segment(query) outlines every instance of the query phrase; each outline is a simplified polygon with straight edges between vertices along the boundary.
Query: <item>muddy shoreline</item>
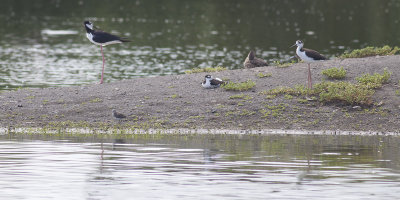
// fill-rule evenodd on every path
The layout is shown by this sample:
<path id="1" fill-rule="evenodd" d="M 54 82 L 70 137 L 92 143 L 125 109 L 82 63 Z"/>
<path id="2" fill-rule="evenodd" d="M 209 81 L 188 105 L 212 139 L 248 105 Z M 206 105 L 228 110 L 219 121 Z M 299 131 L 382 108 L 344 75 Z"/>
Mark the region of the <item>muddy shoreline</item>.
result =
<path id="1" fill-rule="evenodd" d="M 344 81 L 356 82 L 355 78 L 360 76 L 364 73 L 382 73 L 384 68 L 392 73 L 389 83 L 376 91 L 373 97 L 375 105 L 371 107 L 365 108 L 337 104 L 325 105 L 318 101 L 304 101 L 304 97 L 298 96 L 287 97 L 283 95 L 268 99 L 263 92 L 282 86 L 294 87 L 296 85 L 305 85 L 307 77 L 307 63 L 298 63 L 286 68 L 272 66 L 249 69 L 228 70 L 214 73 L 201 73 L 140 78 L 107 83 L 107 73 L 103 85 L 94 84 L 90 85 L 38 89 L 34 88 L 21 89 L 17 91 L 1 91 L 0 96 L 0 127 L 12 128 L 25 127 L 77 127 L 84 128 L 88 127 L 106 129 L 111 127 L 137 129 L 146 129 L 150 128 L 161 129 L 218 129 L 241 130 L 264 130 L 269 129 L 292 130 L 314 130 L 384 132 L 400 133 L 400 98 L 399 92 L 400 68 L 400 55 L 349 59 L 335 59 L 312 64 L 312 72 L 314 84 L 320 82 L 327 78 L 320 74 L 323 69 L 334 67 L 342 67 L 347 70 L 347 75 Z M 241 92 L 227 91 L 222 88 L 212 89 L 203 89 L 200 84 L 206 74 L 236 82 L 251 80 L 256 82 L 256 86 L 250 90 Z M 128 116 L 126 120 L 118 121 L 114 120 L 111 114 L 113 108 Z M 259 72 L 266 74 L 271 73 L 270 77 L 256 77 Z M 266 116 L 265 111 L 272 113 Z M 241 98 L 231 98 L 237 95 Z"/>

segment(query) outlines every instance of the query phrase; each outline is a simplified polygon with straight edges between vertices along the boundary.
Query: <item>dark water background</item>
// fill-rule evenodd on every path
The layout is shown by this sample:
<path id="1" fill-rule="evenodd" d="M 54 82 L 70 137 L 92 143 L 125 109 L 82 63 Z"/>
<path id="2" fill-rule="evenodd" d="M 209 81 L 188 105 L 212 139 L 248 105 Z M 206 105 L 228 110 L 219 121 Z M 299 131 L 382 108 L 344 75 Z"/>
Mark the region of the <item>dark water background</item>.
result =
<path id="1" fill-rule="evenodd" d="M 197 1 L 177 0 L 111 0 L 107 1 L 87 0 L 1 0 L 0 12 L 0 90 L 22 87 L 37 87 L 79 85 L 99 82 L 102 61 L 99 47 L 92 44 L 86 39 L 82 21 L 91 20 L 103 30 L 133 39 L 133 43 L 105 47 L 106 63 L 105 82 L 111 82 L 117 80 L 134 78 L 140 76 L 153 76 L 182 73 L 186 70 L 197 67 L 214 67 L 220 65 L 233 69 L 242 67 L 242 63 L 250 49 L 256 50 L 258 56 L 270 61 L 284 61 L 294 54 L 294 48 L 288 48 L 298 39 L 302 39 L 309 48 L 315 49 L 332 58 L 347 50 L 369 46 L 381 46 L 387 44 L 394 46 L 400 43 L 400 1 L 392 0 L 254 0 L 201 0 Z"/>
<path id="2" fill-rule="evenodd" d="M 0 199 L 111 199 L 234 199 L 356 199 L 400 199 L 400 138 L 389 136 L 357 136 L 267 135 L 138 135 L 73 135 L 69 136 L 41 135 L 0 135 Z"/>

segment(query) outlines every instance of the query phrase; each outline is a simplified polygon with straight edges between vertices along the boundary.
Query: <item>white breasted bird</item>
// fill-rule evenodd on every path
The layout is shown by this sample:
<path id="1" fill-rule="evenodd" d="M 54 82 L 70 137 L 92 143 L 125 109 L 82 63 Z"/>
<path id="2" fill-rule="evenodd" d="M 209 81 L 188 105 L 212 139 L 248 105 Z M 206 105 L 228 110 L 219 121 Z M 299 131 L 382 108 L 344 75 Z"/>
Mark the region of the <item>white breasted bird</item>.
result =
<path id="1" fill-rule="evenodd" d="M 209 89 L 221 87 L 219 86 L 225 83 L 222 80 L 218 78 L 213 79 L 211 75 L 206 75 L 205 78 L 205 80 L 201 83 L 204 88 Z"/>
<path id="2" fill-rule="evenodd" d="M 295 44 L 292 46 L 290 47 L 297 46 L 296 53 L 298 57 L 305 62 L 309 63 L 308 64 L 308 83 L 307 87 L 311 89 L 312 89 L 312 79 L 311 75 L 310 62 L 313 62 L 323 60 L 327 60 L 327 58 L 322 55 L 318 52 L 314 50 L 303 48 L 304 44 L 301 40 L 297 40 Z"/>
<path id="3" fill-rule="evenodd" d="M 94 44 L 99 45 L 101 46 L 101 50 L 103 61 L 103 66 L 102 71 L 100 84 L 104 83 L 103 82 L 103 78 L 105 61 L 102 47 L 107 45 L 121 43 L 126 42 L 130 42 L 129 40 L 113 35 L 109 33 L 98 30 L 95 30 L 93 24 L 89 21 L 84 21 L 84 23 L 83 23 L 87 33 L 86 34 L 87 38 Z"/>

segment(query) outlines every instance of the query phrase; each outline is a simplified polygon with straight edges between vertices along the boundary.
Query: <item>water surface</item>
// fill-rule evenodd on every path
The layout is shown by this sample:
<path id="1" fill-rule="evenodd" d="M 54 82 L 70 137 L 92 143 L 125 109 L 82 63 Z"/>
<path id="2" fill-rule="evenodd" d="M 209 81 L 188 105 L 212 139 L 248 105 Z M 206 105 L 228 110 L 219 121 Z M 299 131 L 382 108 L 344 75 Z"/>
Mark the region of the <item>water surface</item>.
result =
<path id="1" fill-rule="evenodd" d="M 399 137 L 363 136 L 247 135 L 151 135 L 111 136 L 89 135 L 59 136 L 5 135 L 0 137 L 0 199 L 176 199 L 392 199 L 398 199 L 400 195 L 400 172 Z"/>
<path id="2" fill-rule="evenodd" d="M 388 44 L 394 46 L 400 43 L 399 26 L 400 2 L 395 0 L 327 0 L 323 1 L 317 0 L 201 0 L 197 1 L 175 0 L 139 0 L 133 1 L 123 0 L 103 1 L 59 0 L 55 1 L 39 0 L 3 0 L 0 11 L 0 90 L 20 87 L 40 87 L 78 85 L 99 82 L 102 63 L 100 49 L 89 42 L 85 37 L 85 32 L 82 24 L 84 20 L 90 20 L 102 29 L 132 39 L 132 43 L 105 47 L 106 63 L 105 82 L 144 76 L 155 76 L 182 73 L 186 70 L 198 67 L 214 67 L 220 65 L 233 69 L 240 68 L 250 49 L 256 50 L 258 56 L 270 61 L 284 61 L 294 55 L 294 49 L 288 48 L 298 39 L 304 40 L 307 47 L 315 49 L 329 57 L 333 57 L 347 50 L 371 45 L 378 46 Z"/>

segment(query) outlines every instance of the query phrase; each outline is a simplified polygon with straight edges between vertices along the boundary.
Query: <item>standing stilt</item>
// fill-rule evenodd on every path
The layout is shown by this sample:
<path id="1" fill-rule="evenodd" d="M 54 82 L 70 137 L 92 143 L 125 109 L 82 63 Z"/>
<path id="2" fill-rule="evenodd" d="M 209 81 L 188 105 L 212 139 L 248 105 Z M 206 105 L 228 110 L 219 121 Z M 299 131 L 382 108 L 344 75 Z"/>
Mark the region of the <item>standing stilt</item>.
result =
<path id="1" fill-rule="evenodd" d="M 295 44 L 291 47 L 296 46 L 297 46 L 296 53 L 300 58 L 302 60 L 306 62 L 308 62 L 308 81 L 307 85 L 308 89 L 312 89 L 312 80 L 311 73 L 310 62 L 312 62 L 322 60 L 326 60 L 328 59 L 316 51 L 314 50 L 303 48 L 304 44 L 301 40 L 297 40 Z"/>
<path id="2" fill-rule="evenodd" d="M 103 49 L 102 47 L 107 45 L 121 43 L 125 42 L 129 42 L 129 40 L 122 38 L 119 37 L 99 30 L 94 30 L 94 27 L 92 23 L 88 21 L 86 21 L 83 23 L 87 33 L 86 34 L 87 38 L 93 43 L 101 46 L 101 50 L 103 62 L 101 78 L 100 84 L 104 83 L 103 82 L 105 64 L 105 60 L 104 56 Z"/>
<path id="3" fill-rule="evenodd" d="M 100 84 L 104 83 L 103 82 L 104 69 L 105 65 L 105 60 L 103 50 L 102 45 L 99 46 L 101 46 L 101 50 L 103 62 L 102 71 Z"/>

